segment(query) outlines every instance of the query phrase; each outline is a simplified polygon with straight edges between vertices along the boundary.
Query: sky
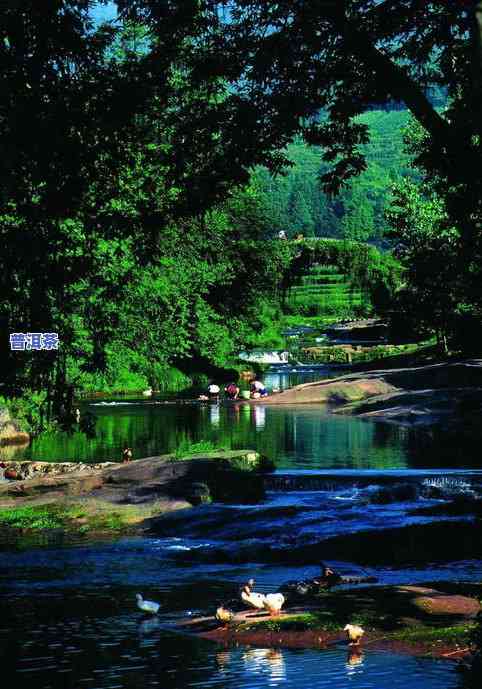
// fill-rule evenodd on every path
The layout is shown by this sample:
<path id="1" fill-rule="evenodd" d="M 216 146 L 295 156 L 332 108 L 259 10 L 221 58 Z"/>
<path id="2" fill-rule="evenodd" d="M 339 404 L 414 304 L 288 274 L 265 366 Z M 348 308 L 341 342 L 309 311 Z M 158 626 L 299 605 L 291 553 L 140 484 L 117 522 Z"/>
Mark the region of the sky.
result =
<path id="1" fill-rule="evenodd" d="M 107 5 L 99 4 L 95 6 L 92 11 L 92 16 L 96 23 L 99 23 L 113 19 L 116 15 L 116 7 L 113 2 L 109 2 Z"/>

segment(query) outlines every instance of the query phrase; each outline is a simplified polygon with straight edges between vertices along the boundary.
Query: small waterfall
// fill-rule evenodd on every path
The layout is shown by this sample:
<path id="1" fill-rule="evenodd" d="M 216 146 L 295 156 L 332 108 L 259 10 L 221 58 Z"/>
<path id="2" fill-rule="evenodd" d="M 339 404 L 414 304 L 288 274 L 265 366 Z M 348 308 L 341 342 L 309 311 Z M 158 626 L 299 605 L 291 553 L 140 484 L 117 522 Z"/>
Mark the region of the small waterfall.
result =
<path id="1" fill-rule="evenodd" d="M 465 480 L 460 478 L 444 476 L 444 477 L 425 478 L 422 484 L 422 492 L 427 497 L 433 497 L 448 498 L 456 496 L 475 496 L 476 492 L 473 485 Z"/>
<path id="2" fill-rule="evenodd" d="M 386 475 L 372 476 L 360 474 L 349 476 L 336 476 L 324 474 L 307 474 L 275 473 L 264 478 L 265 491 L 274 492 L 313 492 L 317 491 L 328 492 L 355 490 L 359 496 L 365 495 L 371 503 L 382 497 L 386 502 L 413 499 L 420 497 L 435 499 L 449 499 L 459 496 L 475 496 L 481 492 L 482 485 L 477 480 L 470 482 L 465 478 L 453 476 L 391 476 Z"/>

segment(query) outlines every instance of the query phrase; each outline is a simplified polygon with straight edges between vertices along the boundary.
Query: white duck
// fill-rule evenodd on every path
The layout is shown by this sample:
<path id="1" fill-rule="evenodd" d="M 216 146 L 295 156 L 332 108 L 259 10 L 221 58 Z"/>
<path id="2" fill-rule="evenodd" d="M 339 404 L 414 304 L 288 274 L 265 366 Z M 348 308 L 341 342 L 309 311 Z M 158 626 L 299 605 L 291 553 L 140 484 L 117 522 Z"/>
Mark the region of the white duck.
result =
<path id="1" fill-rule="evenodd" d="M 351 645 L 358 645 L 361 639 L 365 632 L 363 628 L 357 625 L 347 624 L 344 628 L 344 630 L 347 634 L 348 639 Z"/>
<path id="2" fill-rule="evenodd" d="M 264 609 L 265 596 L 263 594 L 252 591 L 251 586 L 254 585 L 254 581 L 250 580 L 241 590 L 241 598 L 244 603 L 250 607 L 260 610 Z"/>
<path id="3" fill-rule="evenodd" d="M 146 612 L 151 614 L 155 614 L 159 611 L 160 605 L 153 601 L 144 600 L 141 594 L 136 594 L 137 606 L 141 611 Z"/>
<path id="4" fill-rule="evenodd" d="M 285 601 L 283 594 L 279 593 L 274 593 L 265 595 L 264 608 L 269 611 L 270 615 L 274 616 L 279 615 L 282 607 Z"/>
<path id="5" fill-rule="evenodd" d="M 148 388 L 142 392 L 142 395 L 146 397 L 150 397 L 152 396 L 153 392 L 152 388 Z"/>

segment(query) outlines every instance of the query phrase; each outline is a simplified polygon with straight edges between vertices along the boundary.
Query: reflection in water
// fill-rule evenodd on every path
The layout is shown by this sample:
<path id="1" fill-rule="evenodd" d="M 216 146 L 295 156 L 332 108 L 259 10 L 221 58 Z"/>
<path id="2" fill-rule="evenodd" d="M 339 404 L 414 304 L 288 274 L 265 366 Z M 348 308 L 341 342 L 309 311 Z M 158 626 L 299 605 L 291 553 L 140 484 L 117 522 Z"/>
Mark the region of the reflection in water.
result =
<path id="1" fill-rule="evenodd" d="M 142 620 L 139 624 L 139 631 L 140 635 L 148 635 L 153 633 L 159 631 L 161 624 L 160 620 L 156 617 L 150 617 Z"/>
<path id="2" fill-rule="evenodd" d="M 244 651 L 241 657 L 244 664 L 249 673 L 268 677 L 269 686 L 276 686 L 286 680 L 286 669 L 282 651 L 280 649 L 252 648 Z"/>
<path id="3" fill-rule="evenodd" d="M 173 451 L 182 440 L 200 441 L 207 440 L 224 447 L 256 449 L 274 460 L 280 468 L 316 469 L 321 468 L 347 468 L 362 469 L 476 467 L 479 463 L 478 450 L 481 442 L 474 440 L 473 429 L 469 428 L 461 435 L 450 434 L 450 429 L 409 428 L 363 420 L 355 417 L 329 415 L 323 405 L 274 406 L 254 405 L 245 402 L 208 404 L 193 400 L 136 400 L 111 402 L 97 402 L 82 406 L 83 418 L 90 412 L 96 416 L 96 436 L 91 438 L 76 427 L 73 433 L 61 433 L 35 438 L 30 446 L 0 448 L 0 459 L 20 459 L 90 461 L 117 461 L 125 445 L 133 448 L 135 458 L 158 455 Z M 270 384 L 281 387 L 324 377 L 319 371 L 295 380 L 296 374 L 272 373 Z"/>
<path id="4" fill-rule="evenodd" d="M 349 647 L 347 656 L 346 665 L 347 674 L 350 678 L 351 676 L 363 673 L 364 659 L 364 654 L 361 648 Z"/>
<path id="5" fill-rule="evenodd" d="M 323 405 L 269 406 L 242 403 L 200 404 L 196 402 L 160 404 L 142 402 L 138 404 L 105 405 L 92 407 L 97 415 L 96 438 L 89 438 L 79 431 L 69 434 L 63 433 L 35 438 L 30 446 L 23 448 L 0 448 L 0 459 L 23 459 L 79 461 L 116 461 L 126 445 L 133 448 L 135 458 L 158 455 L 174 450 L 182 440 L 208 440 L 223 447 L 256 449 L 276 461 L 278 468 L 309 469 L 327 468 L 382 469 L 468 467 L 478 467 L 478 444 L 474 442 L 460 442 L 456 452 L 452 443 L 448 443 L 443 431 L 429 433 L 423 429 L 409 429 L 387 424 L 369 422 L 355 417 L 329 415 Z"/>
<path id="6" fill-rule="evenodd" d="M 209 408 L 210 423 L 212 427 L 216 428 L 219 427 L 220 423 L 220 409 L 219 404 L 211 404 Z"/>
<path id="7" fill-rule="evenodd" d="M 255 426 L 257 430 L 264 430 L 266 423 L 266 407 L 259 405 L 255 405 L 257 406 L 253 406 L 253 410 L 254 416 Z"/>
<path id="8" fill-rule="evenodd" d="M 219 651 L 215 654 L 216 663 L 220 673 L 223 674 L 228 668 L 232 658 L 232 654 L 230 650 L 225 650 Z"/>

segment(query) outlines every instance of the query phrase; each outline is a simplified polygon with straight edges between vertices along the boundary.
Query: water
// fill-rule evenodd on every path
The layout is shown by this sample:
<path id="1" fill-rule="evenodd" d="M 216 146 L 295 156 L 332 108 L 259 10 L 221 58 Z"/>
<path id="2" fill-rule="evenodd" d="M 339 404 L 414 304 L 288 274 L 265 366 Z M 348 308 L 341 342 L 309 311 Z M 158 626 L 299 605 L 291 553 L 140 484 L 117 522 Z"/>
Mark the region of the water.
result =
<path id="1" fill-rule="evenodd" d="M 273 591 L 282 577 L 311 573 L 306 569 L 237 565 L 199 565 L 193 573 L 192 564 L 169 562 L 166 555 L 175 540 L 130 538 L 116 543 L 91 543 L 68 548 L 49 548 L 3 553 L 0 562 L 0 602 L 3 608 L 0 623 L 0 648 L 4 654 L 2 677 L 6 687 L 45 689 L 173 687 L 177 689 L 231 687 L 251 689 L 268 686 L 301 689 L 308 687 L 359 687 L 363 689 L 409 686 L 415 689 L 456 687 L 459 679 L 451 662 L 400 656 L 372 650 L 367 645 L 362 656 L 350 656 L 344 643 L 318 649 L 296 650 L 273 648 L 243 648 L 218 646 L 173 632 L 175 623 L 189 612 L 210 612 L 247 572 L 254 573 L 262 588 Z M 160 616 L 148 618 L 137 611 L 133 602 L 136 590 L 161 603 Z"/>
<path id="2" fill-rule="evenodd" d="M 187 537 L 165 538 L 128 538 L 112 543 L 86 543 L 68 547 L 54 547 L 2 552 L 0 560 L 0 653 L 4 659 L 2 677 L 7 687 L 44 689 L 111 688 L 140 689 L 147 686 L 185 688 L 235 687 L 239 689 L 274 686 L 302 689 L 306 687 L 359 687 L 365 689 L 402 686 L 402 681 L 415 689 L 458 687 L 458 677 L 452 662 L 407 657 L 366 649 L 363 656 L 348 656 L 345 643 L 314 650 L 293 650 L 274 648 L 239 648 L 214 645 L 174 632 L 175 622 L 189 614 L 211 614 L 220 602 L 232 595 L 240 581 L 254 574 L 261 590 L 274 592 L 282 581 L 316 575 L 319 567 L 300 565 L 267 565 L 245 562 L 235 564 L 192 562 L 177 558 L 184 548 L 196 549 L 201 543 Z M 475 563 L 459 562 L 431 568 L 430 575 L 441 579 L 466 578 L 471 566 L 473 579 L 478 575 Z M 390 583 L 423 581 L 423 571 L 386 569 L 377 571 Z M 160 615 L 154 618 L 146 617 L 135 608 L 134 595 L 138 591 L 161 604 Z"/>
<path id="3" fill-rule="evenodd" d="M 476 467 L 480 465 L 479 446 L 470 439 L 451 434 L 445 429 L 414 429 L 364 420 L 355 417 L 330 415 L 323 405 L 269 406 L 224 402 L 218 404 L 202 403 L 194 399 L 125 399 L 93 401 L 82 406 L 83 417 L 90 414 L 95 418 L 96 433 L 93 437 L 77 430 L 41 436 L 26 447 L 0 447 L 0 459 L 32 459 L 40 461 L 120 461 L 124 446 L 134 448 L 134 458 L 157 455 L 173 451 L 183 441 L 209 440 L 216 445 L 233 449 L 254 448 L 272 458 L 279 468 L 308 469 L 329 468 L 374 469 L 447 468 Z M 268 388 L 283 388 L 340 374 L 339 368 L 315 367 L 273 369 L 265 378 Z"/>
<path id="4" fill-rule="evenodd" d="M 450 688 L 458 686 L 457 677 L 451 664 L 430 660 L 398 656 L 374 651 L 359 655 L 348 655 L 345 648 L 300 651 L 274 648 L 214 648 L 209 644 L 162 632 L 151 619 L 141 622 L 134 615 L 116 615 L 102 619 L 76 618 L 54 623 L 45 622 L 33 628 L 21 642 L 9 642 L 9 656 L 18 654 L 20 666 L 15 676 L 16 686 L 23 685 L 43 689 L 85 688 L 90 689 L 113 689 L 145 687 L 171 687 L 178 689 L 193 687 L 210 689 L 282 687 L 286 689 L 303 687 L 336 689 L 354 686 L 360 689 L 384 689 L 410 686 L 414 689 Z"/>
<path id="5" fill-rule="evenodd" d="M 254 575 L 261 591 L 276 591 L 283 582 L 317 576 L 327 540 L 405 526 L 452 522 L 453 518 L 418 514 L 419 508 L 442 505 L 452 492 L 481 494 L 478 448 L 449 442 L 447 436 L 329 415 L 321 405 L 279 408 L 238 404 L 204 405 L 188 399 L 178 402 L 171 400 L 117 400 L 83 407 L 97 418 L 95 438 L 76 432 L 38 440 L 17 456 L 45 459 L 97 461 L 118 458 L 125 443 L 134 448 L 136 456 L 156 455 L 173 449 L 182 439 L 207 439 L 233 447 L 255 447 L 276 461 L 277 473 L 267 481 L 267 499 L 260 505 L 215 505 L 192 509 L 187 520 L 180 512 L 164 518 L 154 538 L 129 537 L 114 542 L 82 540 L 66 548 L 57 534 L 35 546 L 0 544 L 0 656 L 4 658 L 1 676 L 6 687 L 48 689 L 174 687 L 255 689 L 268 686 L 301 689 L 308 687 L 337 687 L 440 689 L 458 686 L 458 676 L 451 662 L 400 656 L 366 648 L 363 656 L 348 656 L 345 643 L 322 649 L 236 648 L 218 646 L 175 632 L 175 622 L 189 614 L 211 614 L 219 604 L 236 594 L 239 583 Z M 356 563 L 357 553 L 350 549 L 329 562 L 342 573 L 375 575 L 381 584 L 445 581 L 480 581 L 481 562 L 471 557 L 449 555 L 431 562 L 391 564 L 381 561 L 362 567 Z M 305 372 L 273 373 L 270 385 L 280 387 L 321 377 L 319 369 Z M 162 604 L 159 617 L 147 619 L 134 608 L 136 591 Z M 397 493 L 396 485 L 404 485 L 403 494 Z M 471 516 L 463 517 L 471 529 Z M 382 502 L 376 497 L 384 490 Z"/>

